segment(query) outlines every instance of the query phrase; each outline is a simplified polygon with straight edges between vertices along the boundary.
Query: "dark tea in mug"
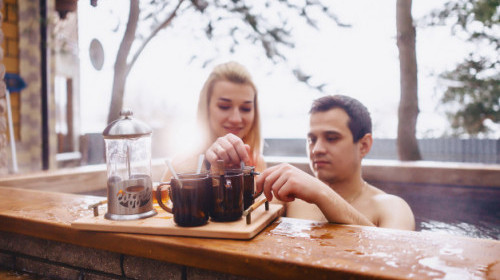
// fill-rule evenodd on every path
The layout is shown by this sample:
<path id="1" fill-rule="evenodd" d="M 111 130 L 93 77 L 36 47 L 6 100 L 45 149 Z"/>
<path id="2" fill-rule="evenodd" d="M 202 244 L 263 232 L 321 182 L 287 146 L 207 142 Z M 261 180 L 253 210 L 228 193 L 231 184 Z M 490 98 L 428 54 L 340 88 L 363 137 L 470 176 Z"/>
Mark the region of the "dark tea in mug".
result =
<path id="1" fill-rule="evenodd" d="M 170 198 L 173 204 L 172 211 L 174 218 L 174 222 L 179 225 L 189 227 L 194 226 L 198 226 L 206 224 L 209 218 L 211 195 L 211 188 L 210 179 L 207 174 L 202 175 L 196 174 L 187 175 L 185 174 L 179 174 L 179 178 L 182 184 L 182 186 L 176 178 L 171 179 Z"/>
<path id="2" fill-rule="evenodd" d="M 241 170 L 226 170 L 224 175 L 211 175 L 212 181 L 212 207 L 210 215 L 213 220 L 218 221 L 233 221 L 237 220 L 242 216 L 243 210 L 243 195 L 244 189 L 243 178 L 243 174 Z"/>

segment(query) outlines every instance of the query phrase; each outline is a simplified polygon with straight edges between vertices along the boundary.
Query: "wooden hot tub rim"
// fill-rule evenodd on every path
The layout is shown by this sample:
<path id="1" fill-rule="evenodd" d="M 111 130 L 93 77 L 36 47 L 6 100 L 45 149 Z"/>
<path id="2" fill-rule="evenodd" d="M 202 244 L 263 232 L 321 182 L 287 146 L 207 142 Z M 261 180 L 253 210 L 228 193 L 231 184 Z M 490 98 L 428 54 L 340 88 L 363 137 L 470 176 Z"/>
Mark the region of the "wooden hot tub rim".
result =
<path id="1" fill-rule="evenodd" d="M 461 186 L 473 188 L 486 187 L 500 189 L 500 165 L 490 164 L 450 163 L 421 161 L 415 162 L 406 162 L 391 160 L 364 160 L 362 168 L 363 176 L 367 181 L 381 183 L 404 183 L 452 186 Z M 94 191 L 106 189 L 106 164 L 98 164 L 66 169 L 43 171 L 25 174 L 17 174 L 0 177 L 0 185 L 30 189 L 71 193 L 90 193 Z M 309 166 L 308 159 L 304 157 L 265 157 L 268 167 L 284 162 L 287 162 L 306 172 L 311 173 Z M 164 159 L 155 159 L 152 163 L 153 180 L 159 180 L 165 169 Z"/>
<path id="2" fill-rule="evenodd" d="M 500 241 L 445 236 L 406 231 L 354 226 L 345 226 L 284 218 L 280 221 L 286 225 L 279 231 L 272 225 L 250 241 L 128 234 L 81 231 L 72 228 L 69 224 L 87 210 L 78 208 L 99 198 L 79 195 L 34 191 L 0 187 L 1 199 L 0 231 L 9 232 L 88 247 L 186 265 L 249 277 L 272 279 L 284 278 L 291 279 L 311 278 L 316 279 L 330 279 L 338 277 L 353 277 L 361 279 L 403 279 L 410 273 L 416 273 L 423 279 L 431 277 L 435 272 L 432 261 L 442 259 L 447 261 L 440 264 L 439 270 L 453 274 L 457 269 L 475 275 L 479 274 L 484 276 L 490 273 L 483 268 L 495 263 L 499 256 Z M 375 249 L 380 250 L 380 254 L 370 253 Z M 464 255 L 471 261 L 464 264 Z M 297 229 L 292 226 L 296 223 L 300 224 Z M 300 234 L 309 235 L 303 239 Z M 420 264 L 417 255 L 424 263 Z M 36 211 L 43 208 L 48 211 Z M 397 267 L 391 266 L 394 261 Z M 385 269 L 379 269 L 382 264 Z M 420 269 L 413 269 L 415 265 Z M 301 225 L 305 226 L 303 231 Z"/>

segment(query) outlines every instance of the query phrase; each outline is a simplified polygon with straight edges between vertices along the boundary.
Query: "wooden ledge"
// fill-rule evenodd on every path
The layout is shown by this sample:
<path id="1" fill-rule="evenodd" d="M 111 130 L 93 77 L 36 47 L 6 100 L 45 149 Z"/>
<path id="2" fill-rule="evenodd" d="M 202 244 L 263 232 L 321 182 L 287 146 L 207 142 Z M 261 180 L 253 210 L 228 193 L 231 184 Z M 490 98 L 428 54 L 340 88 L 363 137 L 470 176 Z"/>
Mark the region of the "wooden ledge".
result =
<path id="1" fill-rule="evenodd" d="M 346 226 L 287 218 L 281 218 L 251 240 L 245 241 L 222 239 L 215 239 L 85 231 L 72 228 L 71 222 L 85 215 L 92 215 L 87 206 L 103 198 L 97 197 L 0 187 L 0 231 L 15 233 L 92 248 L 152 259 L 231 274 L 262 279 L 321 279 L 352 278 L 406 279 L 459 278 L 498 279 L 500 271 L 500 241 L 460 237 L 438 234 L 355 226 Z"/>
<path id="2" fill-rule="evenodd" d="M 477 187 L 487 187 L 500 188 L 500 165 L 496 164 L 483 164 L 427 161 L 411 161 L 411 162 L 392 160 L 371 160 L 365 159 L 362 163 L 362 170 L 364 179 L 371 182 L 378 182 L 424 184 L 432 184 L 456 186 Z M 265 159 L 269 166 L 275 165 L 283 162 L 287 162 L 307 172 L 311 174 L 308 159 L 304 157 L 266 157 Z"/>
<path id="3" fill-rule="evenodd" d="M 500 188 L 500 165 L 490 164 L 452 163 L 422 161 L 406 162 L 391 160 L 364 160 L 362 168 L 363 176 L 369 182 L 387 183 L 418 184 L 425 184 L 430 185 L 434 184 L 454 186 Z M 20 187 L 28 189 L 72 193 L 89 193 L 106 189 L 106 165 L 100 164 L 68 169 L 62 169 L 23 174 L 19 174 L 0 177 L 0 186 Z M 265 157 L 269 167 L 283 162 L 287 162 L 306 172 L 311 173 L 309 166 L 308 159 L 304 157 Z M 164 159 L 155 159 L 152 163 L 153 180 L 159 181 L 165 169 Z"/>
<path id="4" fill-rule="evenodd" d="M 100 164 L 96 165 L 90 165 L 73 168 L 51 170 L 22 174 L 16 174 L 3 177 L 0 177 L 0 186 L 18 187 L 26 189 L 70 193 L 88 193 L 106 189 L 107 173 L 105 164 Z M 164 159 L 156 159 L 152 161 L 152 172 L 153 180 L 159 180 L 165 169 Z"/>

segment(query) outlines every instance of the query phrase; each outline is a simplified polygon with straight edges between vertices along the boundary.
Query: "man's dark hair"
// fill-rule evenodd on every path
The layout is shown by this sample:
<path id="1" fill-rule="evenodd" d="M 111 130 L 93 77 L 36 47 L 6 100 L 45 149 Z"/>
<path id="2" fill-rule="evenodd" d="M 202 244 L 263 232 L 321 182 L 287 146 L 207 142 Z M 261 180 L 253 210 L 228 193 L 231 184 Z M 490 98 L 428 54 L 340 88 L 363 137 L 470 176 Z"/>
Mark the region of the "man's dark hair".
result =
<path id="1" fill-rule="evenodd" d="M 372 124 L 370 115 L 366 107 L 362 103 L 355 99 L 344 95 L 328 95 L 314 100 L 309 113 L 312 114 L 320 112 L 325 112 L 335 108 L 340 108 L 344 110 L 349 117 L 348 126 L 352 134 L 354 143 L 357 143 L 366 133 L 372 133 Z"/>

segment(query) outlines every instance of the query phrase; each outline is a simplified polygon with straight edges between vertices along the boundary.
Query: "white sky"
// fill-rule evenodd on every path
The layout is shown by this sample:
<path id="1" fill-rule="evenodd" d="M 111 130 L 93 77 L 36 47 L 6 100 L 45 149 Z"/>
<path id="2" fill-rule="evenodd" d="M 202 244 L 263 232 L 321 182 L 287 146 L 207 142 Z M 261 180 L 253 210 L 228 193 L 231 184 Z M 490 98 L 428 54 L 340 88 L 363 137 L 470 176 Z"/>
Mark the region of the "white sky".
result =
<path id="1" fill-rule="evenodd" d="M 132 71 L 127 82 L 125 106 L 133 109 L 135 116 L 150 124 L 154 130 L 164 130 L 165 124 L 180 132 L 187 130 L 194 121 L 198 94 L 205 79 L 214 65 L 230 60 L 235 60 L 245 65 L 254 76 L 259 92 L 264 137 L 304 137 L 307 132 L 307 112 L 312 100 L 319 97 L 319 93 L 296 81 L 289 69 L 297 65 L 313 76 L 316 83 L 328 82 L 327 93 L 350 95 L 362 101 L 370 110 L 373 120 L 375 138 L 395 137 L 397 132 L 397 111 L 399 100 L 399 68 L 398 51 L 395 40 L 396 28 L 395 18 L 396 0 L 373 1 L 369 0 L 349 1 L 331 1 L 334 12 L 345 22 L 352 24 L 352 28 L 341 28 L 328 21 L 322 22 L 320 31 L 309 28 L 297 29 L 294 37 L 296 48 L 288 52 L 288 69 L 285 64 L 274 65 L 253 49 L 230 55 L 222 54 L 205 69 L 201 68 L 202 60 L 189 63 L 192 55 L 197 54 L 203 56 L 210 52 L 209 43 L 195 39 L 189 29 L 195 24 L 192 19 L 185 17 L 176 19 L 174 27 L 161 32 L 145 50 Z M 86 132 L 101 132 L 105 127 L 110 98 L 113 64 L 124 26 L 119 32 L 110 32 L 126 19 L 128 7 L 124 5 L 116 5 L 116 1 L 100 0 L 96 9 L 84 1 L 79 1 L 81 76 L 82 129 Z M 435 92 L 436 80 L 431 74 L 450 69 L 468 53 L 468 47 L 450 35 L 449 28 L 436 27 L 417 30 L 417 54 L 419 77 L 419 106 L 421 111 L 418 121 L 417 133 L 419 137 L 431 136 L 440 137 L 449 125 L 442 111 L 437 105 L 441 92 Z M 95 71 L 89 63 L 88 46 L 93 38 L 99 39 L 105 47 L 105 61 L 103 70 Z M 418 18 L 443 4 L 444 0 L 413 1 L 413 18 Z M 179 126 L 174 116 L 180 117 L 184 125 Z"/>

